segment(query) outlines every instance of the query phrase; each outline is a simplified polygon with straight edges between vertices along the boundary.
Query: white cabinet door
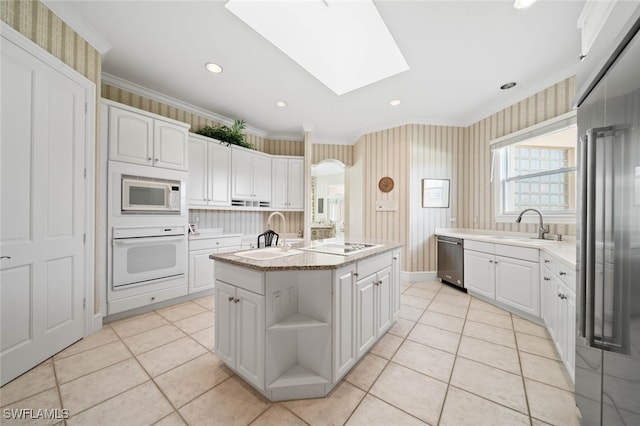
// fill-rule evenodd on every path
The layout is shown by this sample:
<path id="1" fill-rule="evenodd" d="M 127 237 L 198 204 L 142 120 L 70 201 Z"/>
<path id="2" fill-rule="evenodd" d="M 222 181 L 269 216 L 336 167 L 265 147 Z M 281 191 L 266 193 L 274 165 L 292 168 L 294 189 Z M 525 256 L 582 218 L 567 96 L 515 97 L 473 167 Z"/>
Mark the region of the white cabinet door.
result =
<path id="1" fill-rule="evenodd" d="M 232 149 L 232 198 L 245 199 L 251 199 L 253 196 L 253 154 L 247 151 L 236 149 Z"/>
<path id="2" fill-rule="evenodd" d="M 110 159 L 113 160 L 145 165 L 153 165 L 153 142 L 154 122 L 153 118 L 149 117 L 130 111 L 111 106 L 109 108 L 109 137 Z"/>
<path id="3" fill-rule="evenodd" d="M 264 389 L 264 332 L 265 328 L 264 305 L 264 297 L 248 291 L 238 288 L 236 291 L 238 302 L 234 303 L 237 309 L 237 333 L 236 337 L 237 347 L 237 356 L 236 367 L 239 374 L 248 381 L 252 383 L 260 389 Z"/>
<path id="4" fill-rule="evenodd" d="M 86 259 L 84 239 L 85 225 L 85 165 L 86 129 L 90 119 L 85 112 L 88 89 L 84 79 L 72 77 L 66 66 L 53 67 L 5 39 L 3 34 L 1 48 L 0 78 L 2 90 L 0 115 L 0 174 L 0 273 L 0 385 L 4 384 L 81 338 L 84 332 L 83 303 Z"/>
<path id="5" fill-rule="evenodd" d="M 272 207 L 278 209 L 284 209 L 288 208 L 288 159 L 284 158 L 272 158 Z"/>
<path id="6" fill-rule="evenodd" d="M 348 372 L 355 363 L 357 358 L 356 349 L 356 330 L 355 275 L 355 265 L 350 265 L 337 271 L 334 277 L 335 286 L 334 291 L 334 316 L 333 320 L 334 328 L 333 332 L 334 348 L 334 373 L 333 382 L 336 382 Z"/>
<path id="7" fill-rule="evenodd" d="M 495 266 L 496 290 L 496 300 L 516 308 L 531 315 L 536 316 L 540 316 L 539 301 L 539 263 L 516 259 L 500 256 L 496 256 L 494 262 Z"/>
<path id="8" fill-rule="evenodd" d="M 204 206 L 208 205 L 209 197 L 209 189 L 208 142 L 199 139 L 191 138 L 189 142 L 189 179 L 187 187 L 187 201 L 190 206 Z"/>
<path id="9" fill-rule="evenodd" d="M 154 166 L 178 170 L 188 170 L 188 131 L 183 127 L 160 120 L 154 120 L 154 131 L 153 136 L 154 144 Z"/>
<path id="10" fill-rule="evenodd" d="M 491 299 L 495 299 L 495 278 L 494 255 L 470 250 L 464 250 L 464 267 L 465 287 Z"/>
<path id="11" fill-rule="evenodd" d="M 576 296 L 574 292 L 565 287 L 564 292 L 566 299 L 564 299 L 566 324 L 565 337 L 566 335 L 565 346 L 565 351 L 566 357 L 562 358 L 565 360 L 565 364 L 573 380 L 575 380 L 575 366 L 576 322 Z"/>
<path id="12" fill-rule="evenodd" d="M 288 209 L 304 209 L 304 159 L 288 159 L 288 177 L 287 181 L 288 185 Z"/>
<path id="13" fill-rule="evenodd" d="M 304 160 L 297 158 L 272 158 L 272 192 L 271 207 L 279 209 L 294 209 L 298 210 L 304 208 Z"/>
<path id="14" fill-rule="evenodd" d="M 216 142 L 212 142 L 208 144 L 208 182 L 209 192 L 208 197 L 210 205 L 219 206 L 231 206 L 231 149 Z"/>
<path id="15" fill-rule="evenodd" d="M 216 306 L 215 313 L 216 328 L 215 339 L 215 352 L 218 357 L 233 369 L 236 369 L 236 305 L 235 301 L 236 297 L 236 288 L 226 283 L 216 280 L 216 298 L 215 302 Z"/>
<path id="16" fill-rule="evenodd" d="M 189 294 L 206 290 L 213 289 L 215 284 L 214 275 L 214 261 L 208 257 L 214 251 L 210 250 L 201 250 L 197 251 L 189 251 L 189 264 L 190 268 L 189 275 Z"/>
<path id="17" fill-rule="evenodd" d="M 376 295 L 376 337 L 378 337 L 385 333 L 390 327 L 393 321 L 392 306 L 392 294 L 391 290 L 392 286 L 392 267 L 388 267 L 377 273 L 377 279 L 375 291 Z"/>
<path id="18" fill-rule="evenodd" d="M 358 281 L 356 285 L 356 311 L 357 315 L 356 326 L 357 355 L 359 359 L 373 344 L 376 338 L 375 309 L 375 290 L 377 279 L 376 273 Z"/>
<path id="19" fill-rule="evenodd" d="M 270 156 L 257 153 L 253 154 L 253 155 L 253 193 L 255 198 L 260 201 L 271 201 L 271 174 L 272 168 Z"/>
<path id="20" fill-rule="evenodd" d="M 392 296 L 392 306 L 393 320 L 397 319 L 400 311 L 401 305 L 401 260 L 401 249 L 396 249 L 398 250 L 394 250 L 392 260 L 392 286 L 391 290 Z"/>
<path id="21" fill-rule="evenodd" d="M 555 297 L 556 299 L 555 289 L 556 285 L 553 273 L 548 268 L 544 268 L 543 275 L 540 286 L 541 300 L 541 316 L 545 324 L 550 331 L 553 327 L 553 316 Z"/>

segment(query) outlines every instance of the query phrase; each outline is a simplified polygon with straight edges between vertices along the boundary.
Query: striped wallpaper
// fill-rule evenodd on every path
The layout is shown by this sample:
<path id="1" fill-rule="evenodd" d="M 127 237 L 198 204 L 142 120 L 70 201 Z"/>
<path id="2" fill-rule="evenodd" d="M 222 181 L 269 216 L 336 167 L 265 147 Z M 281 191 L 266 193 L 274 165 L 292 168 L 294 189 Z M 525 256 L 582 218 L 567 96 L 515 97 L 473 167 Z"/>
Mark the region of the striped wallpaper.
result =
<path id="1" fill-rule="evenodd" d="M 458 213 L 459 217 L 458 224 L 468 228 L 489 229 L 507 231 L 535 233 L 537 226 L 533 224 L 495 223 L 492 216 L 494 196 L 491 189 L 490 175 L 491 169 L 491 158 L 489 148 L 489 142 L 494 139 L 514 132 L 571 111 L 575 92 L 575 77 L 570 77 L 528 98 L 471 125 L 468 129 L 468 135 L 465 141 L 465 153 L 463 166 L 460 170 L 460 178 L 462 190 L 467 196 L 462 206 L 462 211 Z M 576 235 L 575 224 L 550 224 L 551 234 Z"/>
<path id="2" fill-rule="evenodd" d="M 436 270 L 436 248 L 433 229 L 440 227 L 458 227 L 536 233 L 536 224 L 494 223 L 493 218 L 493 197 L 490 179 L 491 161 L 489 146 L 491 140 L 571 111 L 575 88 L 575 77 L 570 77 L 524 100 L 465 128 L 421 125 L 408 125 L 364 135 L 354 147 L 354 162 L 363 170 L 364 218 L 363 233 L 365 237 L 387 239 L 403 242 L 403 271 L 414 272 Z M 449 209 L 421 208 L 421 182 L 423 178 L 451 178 L 451 203 Z M 399 204 L 398 212 L 375 212 L 375 200 L 396 200 Z M 551 234 L 575 235 L 576 225 L 549 224 Z M 395 180 L 395 189 L 385 194 L 378 189 L 378 180 L 386 175 Z"/>
<path id="3" fill-rule="evenodd" d="M 101 77 L 101 54 L 74 31 L 40 1 L 24 0 L 0 0 L 0 19 L 64 63 L 100 87 Z M 104 263 L 101 258 L 106 257 L 103 225 L 99 219 L 99 203 L 102 198 L 105 188 L 101 188 L 98 177 L 96 179 L 95 192 L 96 202 L 95 234 L 94 313 L 100 313 L 100 297 L 102 293 L 101 282 L 105 281 L 104 272 L 101 267 Z M 100 176 L 102 162 L 100 158 L 100 110 L 97 104 L 95 151 L 96 155 L 95 173 L 96 177 Z M 100 97 L 98 92 L 95 99 L 99 105 Z"/>

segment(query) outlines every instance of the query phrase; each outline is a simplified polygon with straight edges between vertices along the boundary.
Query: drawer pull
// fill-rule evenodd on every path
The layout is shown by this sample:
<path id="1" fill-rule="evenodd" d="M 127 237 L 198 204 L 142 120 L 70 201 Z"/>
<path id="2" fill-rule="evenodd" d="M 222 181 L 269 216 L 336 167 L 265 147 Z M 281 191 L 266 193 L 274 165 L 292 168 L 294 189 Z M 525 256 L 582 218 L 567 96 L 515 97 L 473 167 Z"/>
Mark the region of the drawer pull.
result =
<path id="1" fill-rule="evenodd" d="M 546 281 L 551 281 L 551 278 L 545 276 L 544 279 Z"/>
<path id="2" fill-rule="evenodd" d="M 545 258 L 544 263 L 548 263 L 546 264 L 550 263 L 550 260 L 546 259 Z"/>
<path id="3" fill-rule="evenodd" d="M 568 274 L 565 272 L 560 272 L 559 275 L 561 276 L 565 276 Z"/>
<path id="4" fill-rule="evenodd" d="M 230 302 L 234 301 L 234 297 L 233 296 L 229 296 L 228 299 L 229 303 Z"/>
<path id="5" fill-rule="evenodd" d="M 235 298 L 234 300 L 234 304 L 235 302 L 236 304 L 241 300 L 239 298 Z"/>

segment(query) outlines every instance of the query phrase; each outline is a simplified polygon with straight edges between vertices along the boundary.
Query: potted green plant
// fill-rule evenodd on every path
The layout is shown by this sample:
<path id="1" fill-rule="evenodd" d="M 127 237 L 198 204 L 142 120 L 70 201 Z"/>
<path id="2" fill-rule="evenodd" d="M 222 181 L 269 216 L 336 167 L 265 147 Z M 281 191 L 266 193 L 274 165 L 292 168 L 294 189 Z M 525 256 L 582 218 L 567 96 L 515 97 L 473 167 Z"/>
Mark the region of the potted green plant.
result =
<path id="1" fill-rule="evenodd" d="M 243 131 L 246 127 L 245 121 L 240 119 L 236 119 L 231 127 L 225 125 L 219 126 L 206 126 L 196 131 L 196 133 L 205 136 L 219 140 L 228 144 L 228 145 L 232 144 L 251 149 L 255 149 L 251 143 L 247 141 L 246 136 Z"/>

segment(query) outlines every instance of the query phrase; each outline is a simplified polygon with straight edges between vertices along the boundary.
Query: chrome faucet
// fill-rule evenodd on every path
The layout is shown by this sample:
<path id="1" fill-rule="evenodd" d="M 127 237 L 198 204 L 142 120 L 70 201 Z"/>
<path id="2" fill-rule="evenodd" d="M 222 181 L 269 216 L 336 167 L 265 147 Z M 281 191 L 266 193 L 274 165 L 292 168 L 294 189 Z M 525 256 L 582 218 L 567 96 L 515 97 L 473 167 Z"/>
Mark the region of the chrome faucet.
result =
<path id="1" fill-rule="evenodd" d="M 277 215 L 281 217 L 283 221 L 284 228 L 282 248 L 283 251 L 286 251 L 288 248 L 286 244 L 286 238 L 287 224 L 285 216 L 280 212 L 278 211 L 273 211 L 269 216 L 267 221 L 267 225 L 270 226 L 270 222 L 273 217 L 273 216 Z"/>
<path id="2" fill-rule="evenodd" d="M 538 235 L 538 239 L 544 239 L 545 234 L 550 232 L 548 226 L 545 228 L 543 221 L 543 217 L 542 213 L 538 210 L 533 208 L 527 208 L 521 212 L 515 222 L 520 223 L 522 219 L 523 214 L 527 212 L 527 211 L 531 211 L 535 212 L 539 215 L 540 221 L 539 220 Z"/>

